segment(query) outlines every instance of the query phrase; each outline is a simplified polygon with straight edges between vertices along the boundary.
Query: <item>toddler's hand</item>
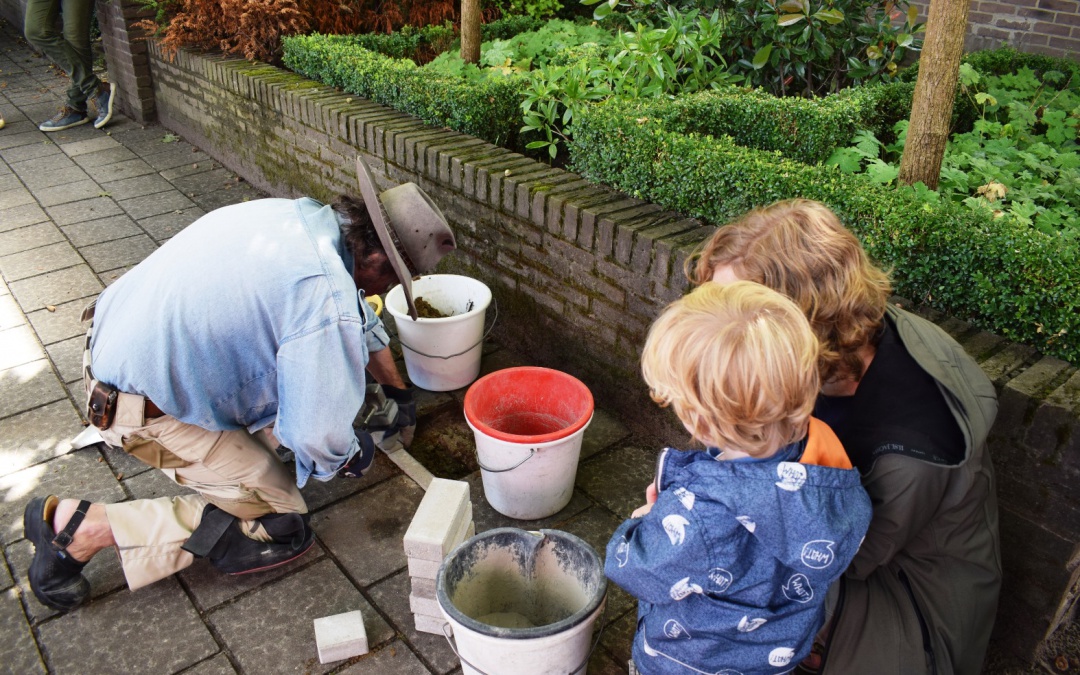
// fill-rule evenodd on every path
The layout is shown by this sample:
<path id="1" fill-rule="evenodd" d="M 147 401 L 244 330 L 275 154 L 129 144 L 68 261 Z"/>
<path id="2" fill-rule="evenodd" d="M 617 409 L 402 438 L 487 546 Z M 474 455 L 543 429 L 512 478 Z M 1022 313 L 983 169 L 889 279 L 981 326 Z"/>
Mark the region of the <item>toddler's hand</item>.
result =
<path id="1" fill-rule="evenodd" d="M 642 517 L 650 512 L 652 508 L 655 501 L 655 495 L 653 501 L 645 504 L 634 511 L 631 515 L 632 518 L 638 518 Z"/>

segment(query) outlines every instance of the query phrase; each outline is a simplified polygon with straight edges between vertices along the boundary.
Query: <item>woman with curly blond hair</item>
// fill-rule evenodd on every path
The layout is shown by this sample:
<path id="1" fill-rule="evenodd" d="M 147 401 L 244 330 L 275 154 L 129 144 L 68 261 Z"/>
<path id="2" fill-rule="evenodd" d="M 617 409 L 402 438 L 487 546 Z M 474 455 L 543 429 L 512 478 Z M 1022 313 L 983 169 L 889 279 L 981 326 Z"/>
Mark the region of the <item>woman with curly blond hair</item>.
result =
<path id="1" fill-rule="evenodd" d="M 994 471 L 985 441 L 998 409 L 993 384 L 958 343 L 932 323 L 887 303 L 892 288 L 888 275 L 872 264 L 859 242 L 826 206 L 809 200 L 789 200 L 756 210 L 719 229 L 687 264 L 688 277 L 695 283 L 747 280 L 761 283 L 792 298 L 805 314 L 824 347 L 818 362 L 822 384 L 813 415 L 831 425 L 859 472 L 875 509 L 866 538 L 842 579 L 830 589 L 827 605 L 831 617 L 820 634 L 821 653 L 803 663 L 805 668 L 844 674 L 979 673 L 993 625 L 1001 578 Z"/>

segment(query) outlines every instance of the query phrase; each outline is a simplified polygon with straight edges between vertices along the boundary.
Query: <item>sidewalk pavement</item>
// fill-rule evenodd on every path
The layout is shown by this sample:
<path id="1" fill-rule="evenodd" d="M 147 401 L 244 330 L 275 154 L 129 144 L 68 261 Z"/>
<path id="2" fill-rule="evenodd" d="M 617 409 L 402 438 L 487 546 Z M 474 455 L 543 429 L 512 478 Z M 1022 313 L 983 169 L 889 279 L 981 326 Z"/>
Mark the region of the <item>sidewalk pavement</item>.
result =
<path id="1" fill-rule="evenodd" d="M 304 490 L 318 541 L 312 552 L 284 568 L 241 577 L 225 577 L 201 560 L 188 570 L 137 592 L 127 591 L 116 556 L 103 551 L 86 568 L 94 599 L 74 611 L 61 615 L 36 602 L 24 576 L 33 550 L 22 534 L 21 513 L 30 497 L 51 493 L 106 502 L 179 494 L 186 490 L 124 453 L 98 446 L 72 451 L 69 441 L 84 428 L 81 374 L 82 308 L 101 290 L 206 211 L 264 195 L 199 150 L 157 125 L 142 126 L 120 115 L 102 131 L 89 124 L 46 135 L 36 127 L 62 106 L 67 79 L 45 59 L 34 55 L 14 27 L 0 20 L 0 111 L 7 123 L 0 137 L 0 449 L 0 671 L 15 673 L 346 673 L 360 674 L 460 672 L 459 662 L 442 637 L 415 632 L 408 602 L 409 582 L 402 537 L 424 491 L 382 455 L 365 479 L 310 483 Z M 601 553 L 614 528 L 638 505 L 652 473 L 654 450 L 632 445 L 627 429 L 601 408 L 586 433 L 576 492 L 565 510 L 540 522 L 515 522 L 493 511 L 484 500 L 472 438 L 462 413 L 463 391 L 419 395 L 419 427 L 411 452 L 437 476 L 470 481 L 477 531 L 503 526 L 558 528 L 581 536 Z M 318 661 L 312 620 L 352 610 L 362 611 L 372 652 L 364 657 L 323 666 Z M 607 628 L 590 663 L 590 674 L 625 673 L 635 621 L 634 600 L 612 585 L 606 617 Z M 484 345 L 483 373 L 528 362 L 493 343 Z"/>

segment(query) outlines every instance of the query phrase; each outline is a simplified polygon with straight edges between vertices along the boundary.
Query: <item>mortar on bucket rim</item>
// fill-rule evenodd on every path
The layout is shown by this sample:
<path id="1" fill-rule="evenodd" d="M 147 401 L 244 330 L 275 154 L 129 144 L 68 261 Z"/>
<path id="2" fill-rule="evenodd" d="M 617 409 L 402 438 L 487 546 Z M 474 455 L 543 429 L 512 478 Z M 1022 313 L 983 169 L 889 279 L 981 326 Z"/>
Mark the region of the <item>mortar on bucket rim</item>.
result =
<path id="1" fill-rule="evenodd" d="M 562 675 L 582 671 L 588 659 L 593 625 L 602 612 L 607 583 L 600 557 L 590 545 L 574 535 L 556 530 L 526 531 L 515 528 L 499 528 L 476 535 L 454 549 L 441 564 L 436 581 L 436 594 L 441 609 L 451 627 L 465 674 L 476 672 L 491 675 Z"/>

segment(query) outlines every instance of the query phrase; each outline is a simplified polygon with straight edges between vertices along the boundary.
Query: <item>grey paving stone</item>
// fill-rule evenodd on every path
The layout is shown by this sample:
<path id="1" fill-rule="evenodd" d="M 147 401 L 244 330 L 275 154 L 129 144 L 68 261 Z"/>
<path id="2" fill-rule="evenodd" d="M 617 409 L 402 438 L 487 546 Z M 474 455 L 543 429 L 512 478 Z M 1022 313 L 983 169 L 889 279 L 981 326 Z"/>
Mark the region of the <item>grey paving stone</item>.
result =
<path id="1" fill-rule="evenodd" d="M 5 590 L 12 587 L 14 585 L 14 581 L 3 555 L 0 555 L 0 590 Z"/>
<path id="2" fill-rule="evenodd" d="M 358 610 L 362 612 L 370 647 L 375 647 L 393 638 L 394 632 L 330 560 L 323 560 L 275 583 L 269 584 L 208 615 L 210 621 L 245 672 L 260 672 L 270 663 L 277 672 L 323 673 L 342 664 L 319 664 L 312 621 L 317 618 Z"/>
<path id="3" fill-rule="evenodd" d="M 220 653 L 210 659 L 204 661 L 190 669 L 184 671 L 184 675 L 235 675 L 235 670 L 224 653 Z"/>
<path id="4" fill-rule="evenodd" d="M 601 508 L 594 506 L 566 521 L 559 523 L 553 528 L 574 534 L 591 545 L 603 561 L 606 557 L 606 547 L 612 535 L 622 521 Z M 608 606 L 605 620 L 612 620 L 626 611 L 636 607 L 636 599 L 609 581 L 608 586 Z"/>
<path id="5" fill-rule="evenodd" d="M 62 228 L 63 232 L 70 240 L 74 246 L 81 247 L 122 238 L 141 233 L 143 231 L 126 215 L 113 216 L 66 226 Z"/>
<path id="6" fill-rule="evenodd" d="M 20 133 L 6 133 L 0 136 L 0 158 L 6 154 L 1 151 L 11 148 L 39 143 L 44 140 L 42 132 L 36 130 Z"/>
<path id="7" fill-rule="evenodd" d="M 121 448 L 115 448 L 104 443 L 99 443 L 95 447 L 101 452 L 112 469 L 114 475 L 119 476 L 132 477 L 155 469 L 130 455 Z M 82 383 L 77 383 L 74 387 L 82 391 Z M 81 402 L 85 403 L 85 393 Z"/>
<path id="8" fill-rule="evenodd" d="M 586 459 L 606 448 L 625 439 L 629 436 L 629 431 L 611 414 L 601 409 L 595 409 L 593 418 L 583 436 L 581 452 L 581 460 Z"/>
<path id="9" fill-rule="evenodd" d="M 84 672 L 146 673 L 152 675 L 171 673 L 198 662 L 220 650 L 175 579 L 166 579 L 133 593 L 121 592 L 91 603 L 39 627 L 40 640 L 48 654 L 52 669 L 59 672 Z M 164 645 L 168 648 L 152 648 Z"/>
<path id="10" fill-rule="evenodd" d="M 87 265 L 80 265 L 12 283 L 8 286 L 22 308 L 27 313 L 44 308 L 49 305 L 58 306 L 69 301 L 96 296 L 104 286 Z"/>
<path id="11" fill-rule="evenodd" d="M 339 672 L 348 675 L 383 675 L 389 673 L 397 675 L 426 675 L 430 672 L 404 644 L 396 640 L 371 653 L 363 656 L 354 664 Z"/>
<path id="12" fill-rule="evenodd" d="M 459 665 L 458 659 L 450 648 L 444 637 L 415 630 L 414 616 L 409 606 L 410 582 L 409 571 L 405 570 L 367 589 L 368 594 L 379 609 L 387 615 L 395 628 L 405 639 L 439 675 L 449 672 Z"/>
<path id="13" fill-rule="evenodd" d="M 227 169 L 220 168 L 173 179 L 172 184 L 178 189 L 191 197 L 227 188 L 231 188 L 237 185 L 236 175 Z"/>
<path id="14" fill-rule="evenodd" d="M 4 638 L 0 643 L 0 663 L 4 664 L 5 672 L 25 674 L 46 672 L 24 612 L 19 596 L 19 592 L 14 588 L 0 594 L 0 624 L 4 627 L 3 632 Z"/>
<path id="15" fill-rule="evenodd" d="M 154 153 L 143 158 L 158 171 L 163 171 L 190 164 L 200 164 L 213 161 L 208 155 L 189 145 L 179 146 L 170 146 L 167 151 Z"/>
<path id="16" fill-rule="evenodd" d="M 94 180 L 103 185 L 112 182 L 155 173 L 155 169 L 141 159 L 133 159 L 96 167 L 93 171 Z"/>
<path id="17" fill-rule="evenodd" d="M 52 402 L 66 399 L 67 392 L 57 378 L 47 360 L 40 360 L 0 371 L 0 417 L 3 421 L 4 430 L 3 439 L 0 443 L 0 475 L 27 466 L 35 462 L 28 462 L 20 465 L 16 462 L 10 462 L 9 452 L 20 452 L 15 448 L 16 440 L 12 435 L 15 429 L 11 428 L 17 418 L 4 419 L 31 410 Z M 41 429 L 46 433 L 52 430 Z"/>
<path id="18" fill-rule="evenodd" d="M 33 194 L 41 205 L 47 208 L 61 204 L 79 201 L 95 197 L 102 196 L 102 188 L 92 180 L 87 179 L 64 185 L 59 185 L 47 188 L 34 189 Z"/>
<path id="19" fill-rule="evenodd" d="M 85 414 L 86 406 L 86 396 L 83 384 L 81 380 L 77 382 L 65 383 L 64 385 L 65 389 L 68 393 L 69 400 L 73 400 L 81 420 L 84 424 L 88 421 Z"/>
<path id="20" fill-rule="evenodd" d="M 54 343 L 45 348 L 63 382 L 74 382 L 82 379 L 82 362 L 84 351 L 85 340 L 84 336 L 78 336 Z"/>
<path id="21" fill-rule="evenodd" d="M 157 248 L 157 244 L 150 238 L 144 234 L 140 234 L 128 238 L 110 241 L 81 248 L 82 255 L 96 272 L 101 272 L 137 264 L 147 257 Z"/>
<path id="22" fill-rule="evenodd" d="M 133 198 L 118 203 L 130 217 L 137 220 L 174 211 L 184 210 L 196 206 L 192 201 L 179 192 L 168 192 L 164 193 Z"/>
<path id="23" fill-rule="evenodd" d="M 0 232 L 4 232 L 30 225 L 47 221 L 49 217 L 36 202 L 8 209 L 0 209 Z"/>
<path id="24" fill-rule="evenodd" d="M 325 482 L 310 479 L 301 491 L 310 511 L 314 512 L 329 504 L 366 489 L 391 477 L 403 475 L 399 468 L 383 454 L 379 453 L 376 457 L 371 469 L 362 477 L 358 479 L 349 479 L 335 478 Z M 290 471 L 294 471 L 294 467 L 290 465 Z"/>
<path id="25" fill-rule="evenodd" d="M 26 504 L 32 497 L 53 494 L 63 497 L 82 498 L 97 502 L 117 502 L 125 499 L 125 494 L 96 449 L 92 447 L 71 453 L 49 461 L 0 478 L 0 538 L 6 543 L 22 537 L 22 515 Z"/>
<path id="26" fill-rule="evenodd" d="M 84 261 L 76 250 L 66 241 L 44 246 L 31 250 L 0 257 L 0 269 L 8 283 L 79 265 Z"/>
<path id="27" fill-rule="evenodd" d="M 178 178 L 210 171 L 220 167 L 217 163 L 212 161 L 202 161 L 192 160 L 190 164 L 182 164 L 176 167 L 167 169 L 160 171 L 160 175 L 168 180 L 172 181 Z"/>
<path id="28" fill-rule="evenodd" d="M 57 149 L 56 153 L 47 156 L 30 159 L 23 161 L 10 163 L 13 171 L 20 176 L 48 171 L 64 171 L 73 168 L 78 168 L 78 165 L 69 157 Z"/>
<path id="29" fill-rule="evenodd" d="M 74 158 L 79 156 L 102 151 L 115 150 L 123 147 L 119 142 L 108 136 L 99 135 L 93 138 L 62 144 L 62 149 L 67 155 Z"/>
<path id="30" fill-rule="evenodd" d="M 590 461 L 584 463 L 578 468 L 577 486 L 618 516 L 628 518 L 634 509 L 644 504 L 644 490 L 654 478 L 657 449 L 650 449 L 628 446 L 607 451 Z M 619 480 L 612 480 L 612 476 L 618 476 Z"/>
<path id="31" fill-rule="evenodd" d="M 34 198 L 30 191 L 22 187 L 6 190 L 0 193 L 0 210 L 4 210 L 33 203 L 35 202 Z"/>
<path id="32" fill-rule="evenodd" d="M 192 489 L 179 485 L 160 470 L 143 471 L 133 477 L 122 477 L 122 483 L 134 499 L 154 499 L 162 497 L 173 497 L 195 493 Z"/>
<path id="33" fill-rule="evenodd" d="M 588 672 L 592 675 L 626 675 L 628 668 L 628 664 L 626 660 L 617 663 L 610 655 L 600 649 L 596 649 L 593 653 L 590 658 L 588 666 Z"/>
<path id="34" fill-rule="evenodd" d="M 473 505 L 473 516 L 477 533 L 500 527 L 515 527 L 527 529 L 556 528 L 561 523 L 586 510 L 591 504 L 587 497 L 579 490 L 575 490 L 568 505 L 558 512 L 546 518 L 530 521 L 518 520 L 497 512 L 486 499 L 483 487 L 481 473 L 477 471 L 464 479 L 470 484 L 470 499 Z"/>
<path id="35" fill-rule="evenodd" d="M 33 623 L 39 623 L 48 618 L 56 616 L 59 612 L 40 603 L 30 588 L 26 574 L 34 553 L 34 548 L 30 541 L 23 539 L 7 547 L 7 555 L 12 567 L 12 572 L 23 596 L 27 614 Z M 93 557 L 82 571 L 91 586 L 90 597 L 96 598 L 126 586 L 126 581 L 118 558 L 113 550 L 104 550 Z"/>
<path id="36" fill-rule="evenodd" d="M 102 183 L 102 188 L 114 199 L 119 201 L 164 192 L 174 189 L 171 183 L 155 173 L 132 177 L 106 183 Z"/>
<path id="37" fill-rule="evenodd" d="M 403 548 L 402 538 L 423 496 L 423 490 L 415 483 L 403 475 L 381 483 L 315 514 L 311 520 L 322 542 L 358 584 L 366 586 L 405 566 L 407 561 Z"/>
<path id="38" fill-rule="evenodd" d="M 310 565 L 324 557 L 325 550 L 316 542 L 303 556 L 283 566 L 260 572 L 241 575 L 227 575 L 220 572 L 208 561 L 204 559 L 198 560 L 190 567 L 184 570 L 180 574 L 200 611 L 206 612 L 253 589 L 266 585 L 273 580 L 284 577 Z"/>
<path id="39" fill-rule="evenodd" d="M 26 316 L 22 313 L 21 309 L 10 294 L 0 295 L 0 331 L 2 331 L 16 326 L 25 325 L 27 322 Z"/>
<path id="40" fill-rule="evenodd" d="M 132 122 L 133 123 L 120 127 L 114 127 L 111 123 L 107 130 L 112 138 L 125 145 L 148 140 L 155 140 L 160 141 L 164 133 L 163 128 L 159 125 L 155 124 L 147 126 Z M 128 118 L 121 118 L 126 121 Z"/>
<path id="41" fill-rule="evenodd" d="M 89 177 L 83 169 L 72 163 L 69 167 L 56 169 L 45 169 L 38 171 L 30 171 L 20 174 L 20 178 L 26 185 L 32 191 L 89 180 Z"/>
<path id="42" fill-rule="evenodd" d="M 9 172 L 8 174 L 0 173 L 0 192 L 14 189 L 24 187 L 23 183 L 19 178 L 19 177 Z"/>
<path id="43" fill-rule="evenodd" d="M 121 277 L 128 271 L 134 267 L 134 265 L 132 265 L 104 272 L 98 275 L 100 281 L 107 286 L 109 286 Z"/>
<path id="44" fill-rule="evenodd" d="M 8 231 L 0 234 L 0 256 L 5 256 L 37 248 L 58 242 L 64 241 L 64 237 L 60 230 L 50 223 L 43 222 L 37 224 Z"/>
<path id="45" fill-rule="evenodd" d="M 186 227 L 206 213 L 202 208 L 193 207 L 146 218 L 139 221 L 139 225 L 152 237 L 160 243 L 174 236 Z"/>
<path id="46" fill-rule="evenodd" d="M 148 159 L 156 155 L 177 152 L 191 152 L 196 149 L 191 145 L 163 127 L 156 127 L 159 133 L 158 137 L 126 142 L 125 146 L 144 158 Z"/>
<path id="47" fill-rule="evenodd" d="M 102 150 L 80 155 L 74 158 L 75 163 L 87 170 L 92 177 L 96 175 L 93 169 L 97 167 L 138 159 L 138 156 L 130 150 L 124 147 L 113 147 L 113 148 Z"/>
<path id="48" fill-rule="evenodd" d="M 242 184 L 230 189 L 224 189 L 199 195 L 193 198 L 196 203 L 208 212 L 221 207 L 263 198 L 267 195 L 248 185 Z"/>
<path id="49" fill-rule="evenodd" d="M 16 147 L 5 150 L 2 154 L 2 158 L 10 164 L 39 159 L 63 153 L 56 144 L 46 140 L 38 143 Z"/>
<path id="50" fill-rule="evenodd" d="M 51 311 L 46 308 L 29 313 L 27 317 L 42 343 L 47 345 L 73 337 L 85 335 L 88 325 L 81 322 L 81 313 L 90 300 L 80 299 L 58 305 Z"/>
<path id="51" fill-rule="evenodd" d="M 601 639 L 600 645 L 613 659 L 617 663 L 627 663 L 631 658 L 632 646 L 637 624 L 636 609 L 627 612 L 613 621 L 609 622 Z"/>
<path id="52" fill-rule="evenodd" d="M 92 124 L 95 113 L 91 110 L 90 122 L 58 132 L 48 132 L 47 136 L 50 141 L 56 143 L 62 150 L 72 145 L 90 140 L 95 140 L 100 139 L 102 135 L 100 131 L 94 129 Z"/>
<path id="53" fill-rule="evenodd" d="M 46 210 L 57 226 L 63 226 L 89 221 L 110 216 L 119 215 L 123 212 L 113 199 L 106 197 L 96 197 L 80 201 L 51 207 Z"/>
<path id="54" fill-rule="evenodd" d="M 36 335 L 28 325 L 20 325 L 0 332 L 0 370 L 4 370 L 38 360 L 44 355 Z"/>

